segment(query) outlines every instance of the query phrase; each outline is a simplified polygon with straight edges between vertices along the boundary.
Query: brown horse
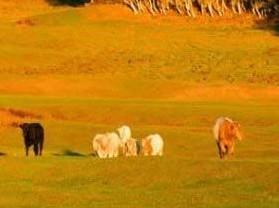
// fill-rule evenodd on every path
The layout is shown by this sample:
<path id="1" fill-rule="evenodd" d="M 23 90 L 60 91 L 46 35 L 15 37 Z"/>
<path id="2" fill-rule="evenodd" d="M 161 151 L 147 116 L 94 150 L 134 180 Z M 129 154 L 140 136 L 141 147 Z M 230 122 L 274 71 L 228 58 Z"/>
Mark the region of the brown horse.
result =
<path id="1" fill-rule="evenodd" d="M 226 117 L 221 117 L 217 119 L 215 124 L 213 128 L 213 133 L 216 140 L 220 158 L 222 159 L 227 155 L 232 155 L 234 154 L 235 140 L 237 139 L 241 141 L 242 139 L 241 133 L 240 130 L 240 124 Z"/>

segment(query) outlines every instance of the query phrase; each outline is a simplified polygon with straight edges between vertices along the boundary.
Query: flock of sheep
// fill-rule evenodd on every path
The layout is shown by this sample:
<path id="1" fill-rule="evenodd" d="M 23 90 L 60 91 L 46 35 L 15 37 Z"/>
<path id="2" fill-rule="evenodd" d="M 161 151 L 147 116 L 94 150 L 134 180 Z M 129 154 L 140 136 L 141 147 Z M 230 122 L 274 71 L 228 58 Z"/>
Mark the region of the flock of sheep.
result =
<path id="1" fill-rule="evenodd" d="M 110 132 L 102 134 L 98 134 L 93 138 L 92 143 L 92 147 L 93 153 L 100 158 L 113 158 L 117 157 L 122 153 L 123 156 L 135 156 L 139 155 L 150 156 L 162 156 L 164 148 L 164 142 L 162 138 L 159 134 L 151 134 L 147 136 L 142 139 L 136 139 L 132 138 L 131 128 L 125 125 L 119 128 L 114 132 Z M 226 156 L 234 154 L 235 141 L 236 139 L 241 140 L 242 138 L 240 128 L 240 124 L 227 117 L 221 117 L 217 119 L 213 128 L 213 133 L 218 149 L 220 158 L 222 159 Z M 41 156 L 43 151 L 45 137 L 44 134 L 44 130 L 43 126 L 39 123 L 22 123 L 14 125 L 20 128 L 22 131 L 25 146 L 26 156 L 28 156 L 28 151 L 31 146 L 33 146 L 34 154 Z"/>
<path id="2" fill-rule="evenodd" d="M 279 4 L 278 0 L 124 0 L 124 4 L 128 5 L 132 10 L 136 14 L 144 12 L 145 8 L 153 15 L 157 13 L 166 14 L 169 9 L 173 8 L 180 14 L 185 14 L 192 17 L 196 17 L 196 8 L 200 10 L 200 11 L 203 16 L 207 10 L 210 16 L 214 16 L 214 12 L 223 17 L 226 11 L 231 10 L 235 14 L 241 14 L 244 12 L 251 12 L 261 18 L 265 17 L 270 15 L 279 14 Z"/>

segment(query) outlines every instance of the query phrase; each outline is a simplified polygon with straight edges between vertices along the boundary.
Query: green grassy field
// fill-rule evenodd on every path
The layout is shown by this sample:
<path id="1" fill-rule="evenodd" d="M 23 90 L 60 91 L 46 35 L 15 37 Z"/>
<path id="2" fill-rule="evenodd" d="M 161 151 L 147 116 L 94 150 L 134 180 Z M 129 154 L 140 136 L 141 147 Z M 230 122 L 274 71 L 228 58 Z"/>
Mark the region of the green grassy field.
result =
<path id="1" fill-rule="evenodd" d="M 13 15 L 2 14 L 0 23 L 0 207 L 105 207 L 153 208 L 162 207 L 236 207 L 279 207 L 279 201 L 279 58 L 279 39 L 272 31 L 257 29 L 250 16 L 231 19 L 212 18 L 215 22 L 200 17 L 195 20 L 174 16 L 166 17 L 134 16 L 126 8 L 119 6 L 94 6 L 87 8 L 49 7 L 37 0 L 34 7 L 26 5 L 26 10 L 14 9 Z M 114 130 L 122 124 L 131 126 L 134 138 L 141 138 L 151 133 L 159 132 L 165 140 L 164 157 L 149 157 L 123 158 L 101 160 L 91 155 L 91 140 L 95 134 Z M 216 145 L 212 135 L 211 129 L 216 118 L 223 115 L 231 117 L 241 123 L 244 136 L 243 141 L 237 143 L 235 157 L 222 161 L 218 158 Z M 46 138 L 44 157 L 24 157 L 23 141 L 20 130 L 7 126 L 14 121 L 39 121 L 45 126 Z M 9 109 L 25 113 L 27 117 L 14 113 Z"/>
<path id="2" fill-rule="evenodd" d="M 1 133 L 1 151 L 7 155 L 0 157 L 2 169 L 0 174 L 1 186 L 0 190 L 1 194 L 0 207 L 12 206 L 19 207 L 48 207 L 52 206 L 63 207 L 190 207 L 277 207 L 279 202 L 278 191 L 279 177 L 278 130 L 278 106 L 271 104 L 243 103 L 187 102 L 146 101 L 126 100 L 104 100 L 84 99 L 25 97 L 16 97 L 1 98 L 1 105 L 7 106 L 7 100 L 13 101 L 9 106 L 16 108 L 23 105 L 26 110 L 32 109 L 52 113 L 62 118 L 50 118 L 43 121 L 46 129 L 46 150 L 43 158 L 25 158 L 20 131 L 12 128 L 6 129 Z M 131 158 L 119 158 L 111 160 L 101 160 L 91 156 L 90 143 L 94 134 L 114 129 L 124 121 L 129 123 L 133 129 L 134 136 L 138 138 L 152 132 L 160 132 L 166 141 L 165 155 L 161 158 L 149 158 L 145 157 Z M 245 139 L 237 145 L 237 152 L 234 158 L 224 161 L 218 159 L 214 140 L 211 134 L 211 125 L 216 116 L 231 114 L 242 123 L 245 134 Z"/>

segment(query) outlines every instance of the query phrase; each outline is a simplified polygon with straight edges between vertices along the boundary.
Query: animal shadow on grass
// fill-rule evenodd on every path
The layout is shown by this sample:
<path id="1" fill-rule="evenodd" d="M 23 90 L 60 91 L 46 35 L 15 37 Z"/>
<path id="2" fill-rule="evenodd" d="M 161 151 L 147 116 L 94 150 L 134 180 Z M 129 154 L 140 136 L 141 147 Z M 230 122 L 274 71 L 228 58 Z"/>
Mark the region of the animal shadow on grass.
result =
<path id="1" fill-rule="evenodd" d="M 80 153 L 79 152 L 67 149 L 65 150 L 64 150 L 60 153 L 55 153 L 52 155 L 57 156 L 72 157 L 87 157 L 88 155 Z"/>
<path id="2" fill-rule="evenodd" d="M 0 157 L 5 156 L 8 154 L 1 152 L 0 153 Z"/>

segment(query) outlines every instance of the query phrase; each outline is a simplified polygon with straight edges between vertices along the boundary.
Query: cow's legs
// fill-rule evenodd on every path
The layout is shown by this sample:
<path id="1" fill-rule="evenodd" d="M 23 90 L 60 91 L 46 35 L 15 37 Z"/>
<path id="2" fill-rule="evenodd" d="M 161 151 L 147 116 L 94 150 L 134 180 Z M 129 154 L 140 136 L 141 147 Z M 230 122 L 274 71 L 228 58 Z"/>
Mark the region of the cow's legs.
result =
<path id="1" fill-rule="evenodd" d="M 25 148 L 25 152 L 26 156 L 28 156 L 29 150 L 29 148 L 26 144 Z"/>
<path id="2" fill-rule="evenodd" d="M 109 147 L 107 154 L 108 152 L 108 158 L 113 158 L 114 156 L 115 151 L 110 147 L 110 149 Z"/>
<path id="3" fill-rule="evenodd" d="M 97 153 L 97 155 L 101 158 L 106 158 L 107 156 L 106 152 L 102 150 L 98 150 Z"/>
<path id="4" fill-rule="evenodd" d="M 118 157 L 119 152 L 117 151 L 119 150 L 115 150 L 113 156 L 114 157 Z"/>
<path id="5" fill-rule="evenodd" d="M 39 144 L 34 144 L 34 148 L 33 146 L 35 156 L 38 156 L 39 148 Z"/>
<path id="6" fill-rule="evenodd" d="M 122 148 L 122 153 L 125 157 L 126 156 L 128 152 L 128 148 L 127 144 L 124 144 Z"/>
<path id="7" fill-rule="evenodd" d="M 43 142 L 40 142 L 39 147 L 39 154 L 41 157 L 43 150 Z"/>

